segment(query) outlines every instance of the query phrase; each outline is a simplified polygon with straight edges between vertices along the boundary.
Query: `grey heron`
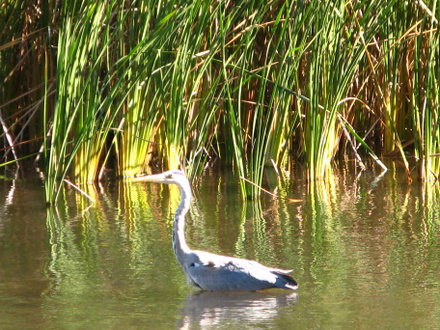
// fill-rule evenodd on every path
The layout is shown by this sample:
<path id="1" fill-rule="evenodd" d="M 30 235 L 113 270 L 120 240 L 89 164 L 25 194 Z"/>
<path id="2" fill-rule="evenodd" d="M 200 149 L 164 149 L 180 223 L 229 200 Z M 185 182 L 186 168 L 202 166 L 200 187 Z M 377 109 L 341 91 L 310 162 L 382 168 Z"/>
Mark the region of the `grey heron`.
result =
<path id="1" fill-rule="evenodd" d="M 299 286 L 296 280 L 287 274 L 292 270 L 277 269 L 265 266 L 255 261 L 250 260 L 219 255 L 203 251 L 191 250 L 186 243 L 184 230 L 185 228 L 185 216 L 189 209 L 191 196 L 191 188 L 188 180 L 182 171 L 178 170 L 171 170 L 160 174 L 144 176 L 135 178 L 134 181 L 143 181 L 166 184 L 175 184 L 180 188 L 181 199 L 175 214 L 173 225 L 172 246 L 176 257 L 186 275 L 188 282 L 204 290 L 211 291 L 253 291 L 271 288 L 282 288 L 294 290 Z"/>

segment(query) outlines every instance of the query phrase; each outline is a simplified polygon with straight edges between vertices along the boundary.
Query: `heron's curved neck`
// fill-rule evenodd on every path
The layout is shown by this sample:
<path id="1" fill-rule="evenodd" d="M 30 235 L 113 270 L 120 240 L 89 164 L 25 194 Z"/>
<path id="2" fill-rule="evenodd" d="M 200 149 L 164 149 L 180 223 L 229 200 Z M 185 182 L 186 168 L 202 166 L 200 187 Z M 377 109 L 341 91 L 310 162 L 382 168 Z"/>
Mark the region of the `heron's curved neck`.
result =
<path id="1" fill-rule="evenodd" d="M 181 195 L 181 199 L 174 218 L 173 229 L 173 249 L 176 256 L 180 263 L 183 264 L 183 257 L 185 253 L 189 253 L 190 251 L 185 239 L 185 232 L 184 234 L 185 226 L 185 216 L 189 209 L 190 205 L 191 195 L 191 191 L 189 187 L 187 188 L 180 186 L 179 187 Z"/>

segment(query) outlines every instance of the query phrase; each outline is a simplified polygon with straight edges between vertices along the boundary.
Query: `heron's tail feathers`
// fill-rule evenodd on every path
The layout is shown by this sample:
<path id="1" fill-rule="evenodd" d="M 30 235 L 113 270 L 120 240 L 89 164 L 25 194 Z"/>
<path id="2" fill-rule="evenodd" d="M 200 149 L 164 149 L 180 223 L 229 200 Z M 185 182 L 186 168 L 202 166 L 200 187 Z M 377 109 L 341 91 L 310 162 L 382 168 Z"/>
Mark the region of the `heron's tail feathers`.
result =
<path id="1" fill-rule="evenodd" d="M 276 283 L 278 287 L 283 288 L 294 290 L 296 290 L 298 287 L 298 282 L 292 277 L 288 275 L 282 273 L 278 273 L 279 276 L 278 277 L 277 283 Z"/>

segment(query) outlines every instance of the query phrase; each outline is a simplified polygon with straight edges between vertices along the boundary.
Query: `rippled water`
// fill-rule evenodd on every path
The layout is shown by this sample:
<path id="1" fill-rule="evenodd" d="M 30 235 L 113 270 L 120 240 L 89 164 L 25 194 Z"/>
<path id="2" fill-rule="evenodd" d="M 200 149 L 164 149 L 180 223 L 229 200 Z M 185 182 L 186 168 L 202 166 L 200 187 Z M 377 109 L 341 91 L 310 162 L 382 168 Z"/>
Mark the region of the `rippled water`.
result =
<path id="1" fill-rule="evenodd" d="M 88 328 L 239 329 L 394 328 L 437 328 L 440 321 L 440 209 L 438 184 L 420 185 L 416 182 L 408 185 L 403 171 L 392 169 L 383 175 L 373 172 L 354 173 L 343 171 L 327 180 L 309 186 L 302 179 L 277 181 L 275 176 L 269 176 L 266 187 L 285 197 L 303 200 L 297 203 L 264 195 L 262 200 L 241 202 L 238 188 L 228 173 L 205 174 L 197 188 L 187 228 L 188 243 L 194 248 L 241 257 L 256 259 L 271 266 L 294 269 L 293 275 L 301 285 L 296 292 L 279 290 L 245 293 L 220 293 L 202 292 L 188 288 L 171 249 L 172 216 L 179 198 L 177 189 L 144 183 L 110 183 L 87 188 L 96 201 L 93 205 L 73 190 L 68 190 L 57 207 L 45 209 L 43 184 L 36 179 L 21 180 L 3 179 L 0 183 L 0 308 L 1 328 Z"/>

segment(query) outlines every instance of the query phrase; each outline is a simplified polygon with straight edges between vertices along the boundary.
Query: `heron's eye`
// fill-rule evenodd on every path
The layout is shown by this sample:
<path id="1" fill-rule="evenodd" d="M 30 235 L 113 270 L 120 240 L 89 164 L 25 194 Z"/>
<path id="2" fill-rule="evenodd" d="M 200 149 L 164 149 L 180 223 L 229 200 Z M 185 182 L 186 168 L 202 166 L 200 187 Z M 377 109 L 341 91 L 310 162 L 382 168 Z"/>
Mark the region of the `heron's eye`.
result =
<path id="1" fill-rule="evenodd" d="M 165 177 L 165 178 L 170 179 L 172 178 L 172 174 L 167 174 Z"/>

